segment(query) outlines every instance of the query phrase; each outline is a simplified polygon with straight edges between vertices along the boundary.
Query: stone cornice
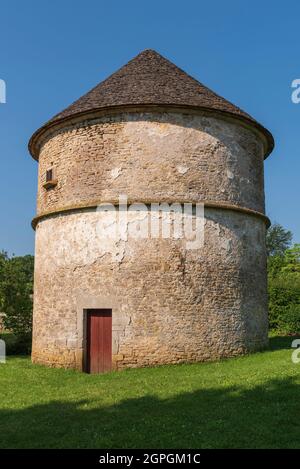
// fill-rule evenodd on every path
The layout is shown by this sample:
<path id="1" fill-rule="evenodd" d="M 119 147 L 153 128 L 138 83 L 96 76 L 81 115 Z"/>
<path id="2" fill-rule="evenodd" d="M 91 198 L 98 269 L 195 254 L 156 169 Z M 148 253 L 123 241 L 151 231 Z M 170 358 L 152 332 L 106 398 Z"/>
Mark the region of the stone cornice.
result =
<path id="1" fill-rule="evenodd" d="M 97 109 L 87 112 L 78 113 L 73 116 L 60 119 L 59 121 L 49 122 L 35 132 L 30 139 L 28 146 L 29 151 L 33 158 L 38 161 L 39 157 L 40 149 L 43 144 L 52 134 L 58 130 L 63 130 L 71 126 L 103 117 L 108 117 L 124 113 L 152 112 L 156 113 L 171 112 L 189 114 L 205 115 L 214 117 L 239 124 L 249 129 L 260 136 L 264 144 L 264 149 L 265 159 L 271 153 L 274 147 L 274 140 L 272 134 L 262 126 L 256 122 L 243 116 L 239 116 L 228 112 L 209 109 L 209 108 L 193 106 L 165 105 L 146 104 L 148 105 L 131 105 L 113 106 L 105 108 Z"/>
<path id="2" fill-rule="evenodd" d="M 177 203 L 183 204 L 186 203 L 198 204 L 203 203 L 205 208 L 209 208 L 234 211 L 242 213 L 262 219 L 266 224 L 268 228 L 271 224 L 269 219 L 265 214 L 251 209 L 225 202 L 193 200 L 163 200 L 159 201 L 151 200 L 133 200 L 127 199 L 127 205 L 138 204 L 144 204 L 148 206 L 152 204 L 162 204 L 166 203 L 171 205 Z M 79 204 L 60 207 L 54 210 L 41 213 L 36 216 L 32 221 L 32 226 L 34 230 L 38 223 L 43 219 L 59 215 L 64 215 L 69 213 L 87 210 L 95 210 L 100 205 L 107 204 L 111 204 L 115 206 L 119 206 L 119 200 L 95 200 Z"/>

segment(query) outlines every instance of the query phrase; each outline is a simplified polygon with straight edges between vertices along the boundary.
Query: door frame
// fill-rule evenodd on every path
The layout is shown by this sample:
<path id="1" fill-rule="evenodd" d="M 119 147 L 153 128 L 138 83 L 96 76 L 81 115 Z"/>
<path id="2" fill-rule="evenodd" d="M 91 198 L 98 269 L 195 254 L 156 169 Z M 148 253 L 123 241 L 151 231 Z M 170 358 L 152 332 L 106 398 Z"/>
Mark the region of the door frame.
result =
<path id="1" fill-rule="evenodd" d="M 111 316 L 113 317 L 113 312 L 112 308 L 102 308 L 97 307 L 93 308 L 89 308 L 83 309 L 83 372 L 90 374 L 89 365 L 89 354 L 88 333 L 88 320 L 89 314 L 93 312 L 93 311 L 106 310 L 111 312 Z M 113 356 L 113 352 L 112 350 L 112 354 Z M 112 361 L 112 356 L 111 359 Z"/>

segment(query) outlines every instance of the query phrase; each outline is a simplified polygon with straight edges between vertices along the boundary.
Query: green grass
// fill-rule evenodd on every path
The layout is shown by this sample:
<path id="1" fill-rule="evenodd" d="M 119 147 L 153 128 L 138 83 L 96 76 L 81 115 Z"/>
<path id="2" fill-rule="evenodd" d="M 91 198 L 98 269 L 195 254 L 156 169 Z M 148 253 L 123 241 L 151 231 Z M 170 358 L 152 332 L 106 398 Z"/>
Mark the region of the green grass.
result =
<path id="1" fill-rule="evenodd" d="M 300 366 L 291 362 L 291 338 L 271 337 L 271 350 L 239 358 L 226 360 L 220 362 L 141 369 L 103 375 L 88 375 L 77 372 L 32 365 L 27 357 L 11 357 L 6 364 L 0 365 L 0 448 L 257 448 L 300 448 Z"/>

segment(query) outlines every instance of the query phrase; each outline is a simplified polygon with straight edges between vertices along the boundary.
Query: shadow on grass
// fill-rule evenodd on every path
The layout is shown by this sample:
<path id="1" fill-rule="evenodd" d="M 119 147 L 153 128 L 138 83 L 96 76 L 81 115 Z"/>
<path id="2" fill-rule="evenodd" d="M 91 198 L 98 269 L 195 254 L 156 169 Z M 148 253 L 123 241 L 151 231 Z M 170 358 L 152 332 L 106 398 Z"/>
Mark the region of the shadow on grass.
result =
<path id="1" fill-rule="evenodd" d="M 278 350 L 289 349 L 291 350 L 291 345 L 293 341 L 293 340 L 298 339 L 300 338 L 300 336 L 274 336 L 269 338 L 269 348 L 267 351 L 269 350 L 274 351 Z"/>
<path id="2" fill-rule="evenodd" d="M 283 448 L 300 448 L 300 410 L 299 387 L 294 379 L 271 380 L 263 386 L 247 389 L 241 387 L 205 389 L 179 395 L 163 400 L 151 395 L 124 401 L 108 407 L 101 407 L 101 403 L 98 399 L 73 402 L 56 401 L 19 410 L 0 410 L 0 448 L 167 448 L 252 448 L 256 447 Z"/>

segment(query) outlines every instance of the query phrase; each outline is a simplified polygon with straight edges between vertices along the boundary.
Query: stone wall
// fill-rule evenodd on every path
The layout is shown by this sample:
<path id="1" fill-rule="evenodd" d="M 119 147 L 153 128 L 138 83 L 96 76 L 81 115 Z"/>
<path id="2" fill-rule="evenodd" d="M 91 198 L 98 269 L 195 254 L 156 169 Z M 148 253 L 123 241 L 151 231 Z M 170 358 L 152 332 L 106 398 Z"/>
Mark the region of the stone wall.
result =
<path id="1" fill-rule="evenodd" d="M 135 201 L 208 201 L 229 203 L 264 213 L 263 162 L 263 145 L 257 134 L 238 124 L 203 115 L 170 113 L 124 113 L 117 116 L 103 117 L 54 132 L 42 145 L 39 162 L 38 215 L 69 207 L 75 208 L 71 212 L 54 214 L 39 221 L 36 228 L 35 291 L 34 301 L 33 361 L 50 365 L 82 368 L 85 344 L 84 327 L 84 310 L 92 308 L 111 308 L 113 321 L 113 362 L 116 369 L 157 364 L 207 360 L 236 355 L 264 347 L 267 342 L 267 301 L 266 282 L 265 221 L 259 217 L 220 208 L 205 208 L 204 245 L 197 249 L 187 249 L 186 239 L 146 239 L 101 237 L 101 221 L 113 227 L 109 213 L 103 213 L 91 208 L 79 210 L 74 207 L 118 199 L 120 193 Z M 58 184 L 54 189 L 44 190 L 45 172 L 53 165 Z M 132 213 L 129 225 L 149 216 L 146 210 Z"/>
<path id="2" fill-rule="evenodd" d="M 98 226 L 100 214 L 96 211 L 84 211 L 45 219 L 38 224 L 36 236 L 36 256 L 33 361 L 59 366 L 82 367 L 84 344 L 84 309 L 95 308 L 111 308 L 113 321 L 113 360 L 115 368 L 131 367 L 180 362 L 208 360 L 235 355 L 264 347 L 267 340 L 266 259 L 264 247 L 265 225 L 263 220 L 236 212 L 209 209 L 205 210 L 205 245 L 199 249 L 187 249 L 185 239 L 128 239 L 124 241 L 114 239 L 103 245 L 99 236 Z M 140 213 L 132 213 L 132 221 L 140 219 Z"/>
<path id="3" fill-rule="evenodd" d="M 90 122 L 84 122 L 53 133 L 43 145 L 39 156 L 39 180 L 37 214 L 65 207 L 89 203 L 94 201 L 115 200 L 121 194 L 125 194 L 132 200 L 142 201 L 181 200 L 208 200 L 228 202 L 259 211 L 264 213 L 263 152 L 263 143 L 252 131 L 241 126 L 215 118 L 201 115 L 170 113 L 125 113 L 115 116 L 98 118 Z M 43 189 L 46 171 L 53 165 L 58 183 L 56 187 L 50 190 Z"/>

